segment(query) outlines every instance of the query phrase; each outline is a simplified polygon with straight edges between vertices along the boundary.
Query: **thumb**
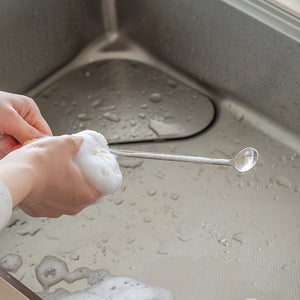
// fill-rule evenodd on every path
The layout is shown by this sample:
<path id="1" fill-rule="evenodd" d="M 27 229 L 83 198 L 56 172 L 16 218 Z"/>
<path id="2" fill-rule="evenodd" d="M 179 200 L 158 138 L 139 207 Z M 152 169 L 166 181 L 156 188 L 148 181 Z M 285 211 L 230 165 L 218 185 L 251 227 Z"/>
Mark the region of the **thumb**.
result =
<path id="1" fill-rule="evenodd" d="M 18 142 L 23 143 L 28 140 L 44 136 L 41 132 L 26 122 L 23 118 L 19 117 L 13 119 L 11 123 L 10 121 L 7 127 L 6 134 L 13 136 Z"/>
<path id="2" fill-rule="evenodd" d="M 80 136 L 71 135 L 71 137 L 74 141 L 76 145 L 74 149 L 73 155 L 76 155 L 80 149 L 81 146 L 84 140 L 84 138 Z"/>

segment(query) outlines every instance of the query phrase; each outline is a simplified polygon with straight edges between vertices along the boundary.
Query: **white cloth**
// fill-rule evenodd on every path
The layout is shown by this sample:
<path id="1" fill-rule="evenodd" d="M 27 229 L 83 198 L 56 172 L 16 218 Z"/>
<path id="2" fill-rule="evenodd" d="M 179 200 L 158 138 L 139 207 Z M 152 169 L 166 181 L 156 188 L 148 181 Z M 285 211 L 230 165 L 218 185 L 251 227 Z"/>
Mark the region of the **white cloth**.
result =
<path id="1" fill-rule="evenodd" d="M 11 195 L 9 191 L 5 185 L 0 181 L 0 231 L 7 225 L 12 214 L 12 200 Z"/>

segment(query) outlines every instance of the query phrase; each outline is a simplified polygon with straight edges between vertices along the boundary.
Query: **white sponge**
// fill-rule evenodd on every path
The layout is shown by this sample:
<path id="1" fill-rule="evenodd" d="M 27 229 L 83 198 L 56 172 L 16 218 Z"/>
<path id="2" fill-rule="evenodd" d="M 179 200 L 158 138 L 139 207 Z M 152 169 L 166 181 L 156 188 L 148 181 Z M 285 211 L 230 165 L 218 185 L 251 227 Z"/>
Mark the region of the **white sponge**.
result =
<path id="1" fill-rule="evenodd" d="M 93 130 L 87 130 L 74 134 L 74 136 L 82 136 L 84 139 L 79 151 L 74 158 L 74 161 L 77 165 L 89 183 L 94 186 L 97 190 L 101 192 L 102 196 L 112 193 L 122 186 L 122 174 L 115 156 L 111 153 L 110 153 L 107 142 L 103 135 Z"/>

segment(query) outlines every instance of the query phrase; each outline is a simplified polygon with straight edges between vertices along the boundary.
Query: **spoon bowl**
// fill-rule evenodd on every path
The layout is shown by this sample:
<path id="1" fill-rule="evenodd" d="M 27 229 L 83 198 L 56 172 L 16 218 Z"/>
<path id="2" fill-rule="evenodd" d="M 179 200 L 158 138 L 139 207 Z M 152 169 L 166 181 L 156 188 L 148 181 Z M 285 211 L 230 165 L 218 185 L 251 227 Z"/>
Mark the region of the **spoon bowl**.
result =
<path id="1" fill-rule="evenodd" d="M 256 149 L 255 149 L 251 147 L 247 147 L 239 152 L 235 157 L 230 160 L 230 164 L 238 171 L 241 172 L 246 172 L 253 168 L 256 165 L 259 155 Z"/>

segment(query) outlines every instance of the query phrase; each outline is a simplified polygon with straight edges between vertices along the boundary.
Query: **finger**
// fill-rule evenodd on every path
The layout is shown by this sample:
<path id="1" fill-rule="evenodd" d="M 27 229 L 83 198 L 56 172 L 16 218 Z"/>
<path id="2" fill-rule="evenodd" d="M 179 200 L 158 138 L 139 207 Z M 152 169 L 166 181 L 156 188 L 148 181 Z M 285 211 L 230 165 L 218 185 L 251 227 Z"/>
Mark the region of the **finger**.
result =
<path id="1" fill-rule="evenodd" d="M 14 109 L 18 112 L 25 121 L 45 135 L 52 135 L 51 129 L 45 120 L 42 116 L 39 108 L 33 99 L 29 97 L 21 95 L 14 95 L 17 96 L 17 97 L 13 103 L 13 105 Z"/>
<path id="2" fill-rule="evenodd" d="M 53 135 L 49 125 L 48 124 L 42 116 L 41 114 L 38 118 L 38 120 L 33 124 L 31 124 L 31 125 L 42 133 L 46 135 L 50 135 L 51 136 Z"/>
<path id="3" fill-rule="evenodd" d="M 65 135 L 61 137 L 64 138 L 68 148 L 70 151 L 72 156 L 75 156 L 78 152 L 83 142 L 83 137 L 78 136 L 66 135 Z"/>
<path id="4" fill-rule="evenodd" d="M 27 102 L 28 101 L 30 106 L 31 112 L 32 117 L 27 119 L 28 118 L 24 117 L 25 121 L 26 121 L 32 126 L 38 130 L 43 134 L 52 136 L 53 135 L 49 125 L 48 124 L 41 114 L 41 113 L 38 106 L 37 105 L 31 98 L 27 98 Z"/>
<path id="5" fill-rule="evenodd" d="M 5 130 L 7 134 L 13 136 L 18 142 L 23 143 L 28 140 L 35 138 L 42 137 L 43 135 L 41 132 L 29 124 L 16 112 L 14 113 L 17 114 L 8 121 L 8 122 Z"/>
<path id="6" fill-rule="evenodd" d="M 49 146 L 53 149 L 61 149 L 61 151 L 60 155 L 64 155 L 72 160 L 79 150 L 83 142 L 84 138 L 79 136 L 65 135 L 61 135 L 63 136 L 45 137 L 41 139 L 28 144 L 29 147 L 33 147 L 36 145 L 44 146 L 45 147 L 49 147 Z"/>

